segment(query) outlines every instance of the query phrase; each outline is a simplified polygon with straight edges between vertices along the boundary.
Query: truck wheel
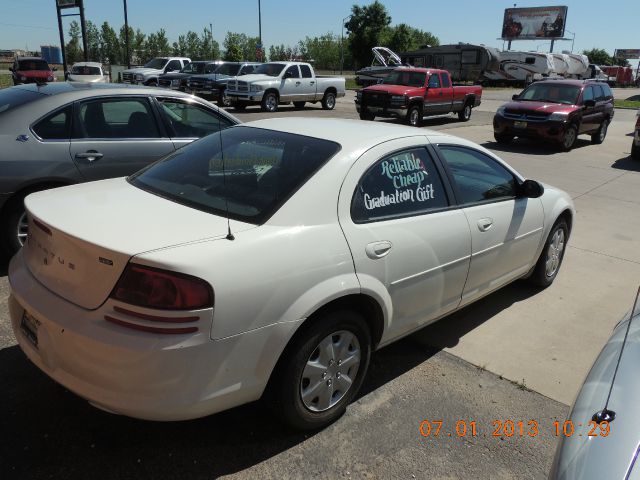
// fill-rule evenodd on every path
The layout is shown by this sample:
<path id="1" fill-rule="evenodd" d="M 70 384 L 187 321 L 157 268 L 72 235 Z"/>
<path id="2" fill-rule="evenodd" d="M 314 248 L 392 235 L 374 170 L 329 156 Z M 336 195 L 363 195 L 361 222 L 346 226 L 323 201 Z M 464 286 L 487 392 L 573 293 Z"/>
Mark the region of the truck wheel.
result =
<path id="1" fill-rule="evenodd" d="M 157 79 L 151 79 L 145 84 L 148 86 L 156 87 L 158 84 L 158 83 Z"/>
<path id="2" fill-rule="evenodd" d="M 225 90 L 221 90 L 218 95 L 218 99 L 217 103 L 219 107 L 230 107 L 232 104 L 230 97 L 226 96 Z"/>
<path id="3" fill-rule="evenodd" d="M 371 121 L 375 119 L 375 114 L 372 113 L 365 108 L 361 108 L 361 110 L 359 114 L 360 119 L 363 120 Z"/>
<path id="4" fill-rule="evenodd" d="M 293 104 L 296 109 L 300 109 L 304 108 L 304 106 L 306 102 L 304 101 L 295 101 L 297 102 L 293 102 Z"/>
<path id="5" fill-rule="evenodd" d="M 634 143 L 632 143 L 631 152 L 631 157 L 637 160 L 640 160 L 640 147 L 637 146 L 634 141 Z"/>
<path id="6" fill-rule="evenodd" d="M 501 134 L 494 133 L 494 137 L 497 143 L 502 144 L 508 144 L 512 141 L 514 137 L 513 135 Z"/>
<path id="7" fill-rule="evenodd" d="M 334 93 L 332 92 L 326 92 L 322 100 L 322 108 L 326 110 L 330 110 L 334 109 L 336 102 L 336 97 Z"/>
<path id="8" fill-rule="evenodd" d="M 288 347 L 284 357 L 272 375 L 266 397 L 273 411 L 292 427 L 301 430 L 315 430 L 330 424 L 341 416 L 362 385 L 369 363 L 372 347 L 371 337 L 367 324 L 359 313 L 349 310 L 340 310 L 328 313 L 317 319 Z"/>
<path id="9" fill-rule="evenodd" d="M 591 136 L 591 143 L 594 144 L 602 144 L 606 136 L 609 122 L 608 119 L 604 119 L 602 123 L 596 133 Z"/>
<path id="10" fill-rule="evenodd" d="M 563 138 L 560 144 L 560 147 L 562 151 L 566 152 L 570 151 L 573 147 L 577 138 L 577 129 L 575 125 L 570 125 L 566 130 Z"/>
<path id="11" fill-rule="evenodd" d="M 278 107 L 278 100 L 277 95 L 273 92 L 269 92 L 264 95 L 261 103 L 261 107 L 262 111 L 269 112 L 273 112 L 277 111 Z"/>
<path id="12" fill-rule="evenodd" d="M 458 117 L 460 121 L 467 121 L 470 119 L 472 110 L 472 106 L 470 102 L 466 102 L 462 110 L 458 113 Z"/>
<path id="13" fill-rule="evenodd" d="M 422 123 L 422 112 L 421 108 L 417 105 L 412 105 L 409 109 L 406 115 L 406 123 L 411 126 L 420 127 Z"/>

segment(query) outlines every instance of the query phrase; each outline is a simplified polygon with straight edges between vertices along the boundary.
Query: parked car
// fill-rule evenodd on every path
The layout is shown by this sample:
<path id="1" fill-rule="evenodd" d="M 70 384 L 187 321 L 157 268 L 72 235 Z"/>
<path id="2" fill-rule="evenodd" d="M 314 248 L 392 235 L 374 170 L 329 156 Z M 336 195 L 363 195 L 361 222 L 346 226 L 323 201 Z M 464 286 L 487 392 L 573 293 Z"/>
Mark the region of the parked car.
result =
<path id="1" fill-rule="evenodd" d="M 179 71 L 160 75 L 158 79 L 158 86 L 165 88 L 170 88 L 176 90 L 185 91 L 188 81 L 192 76 L 205 73 L 211 73 L 223 63 L 220 61 L 207 60 L 209 61 L 198 61 L 190 62 Z"/>
<path id="2" fill-rule="evenodd" d="M 243 110 L 249 105 L 260 104 L 263 111 L 274 112 L 278 109 L 279 104 L 292 102 L 296 108 L 303 108 L 306 102 L 316 103 L 320 101 L 324 110 L 332 110 L 335 106 L 336 98 L 345 96 L 345 77 L 334 77 L 316 76 L 311 64 L 298 62 L 272 62 L 258 66 L 252 74 L 228 81 L 226 91 L 235 110 Z"/>
<path id="3" fill-rule="evenodd" d="M 109 83 L 109 75 L 105 73 L 104 69 L 101 63 L 95 62 L 78 62 L 73 65 L 71 69 L 66 75 L 66 80 L 74 82 L 101 83 Z"/>
<path id="4" fill-rule="evenodd" d="M 66 82 L 41 86 L 21 86 L 0 90 L 0 150 L 4 153 L 0 158 L 0 246 L 7 254 L 13 254 L 25 242 L 28 232 L 23 200 L 29 193 L 49 188 L 81 182 L 128 175 L 197 138 L 239 122 L 234 117 L 203 100 L 180 92 L 112 84 L 86 84 Z"/>
<path id="5" fill-rule="evenodd" d="M 373 120 L 376 116 L 385 117 L 392 117 L 402 119 L 412 126 L 420 126 L 425 116 L 440 115 L 452 112 L 458 113 L 458 118 L 462 121 L 469 121 L 472 109 L 481 104 L 482 86 L 453 86 L 448 72 L 444 70 L 409 67 L 400 67 L 395 70 L 384 79 L 381 84 L 369 86 L 357 92 L 355 101 L 356 107 L 362 120 Z"/>
<path id="6" fill-rule="evenodd" d="M 247 75 L 253 73 L 260 63 L 252 62 L 225 62 L 214 71 L 203 75 L 195 75 L 189 78 L 187 88 L 188 92 L 210 100 L 217 100 L 219 106 L 223 107 L 227 107 L 231 106 L 231 100 L 225 93 L 228 81 L 233 77 Z"/>
<path id="7" fill-rule="evenodd" d="M 631 152 L 631 157 L 635 159 L 640 159 L 640 110 L 637 114 L 637 118 L 634 131 L 634 135 L 632 143 Z"/>
<path id="8" fill-rule="evenodd" d="M 612 335 L 601 351 L 584 381 L 566 421 L 560 423 L 556 433 L 560 437 L 550 475 L 549 480 L 567 480 L 574 479 L 589 480 L 604 479 L 631 480 L 640 478 L 640 468 L 637 461 L 640 450 L 640 413 L 636 401 L 640 394 L 640 382 L 637 375 L 637 366 L 640 355 L 640 306 L 636 303 L 635 308 L 624 316 L 622 320 L 615 328 Z"/>
<path id="9" fill-rule="evenodd" d="M 517 279 L 527 277 L 538 286 L 549 286 L 557 276 L 575 215 L 571 198 L 561 190 L 524 178 L 489 151 L 469 141 L 437 132 L 386 124 L 337 119 L 290 118 L 261 120 L 229 128 L 195 142 L 133 176 L 39 192 L 25 198 L 31 232 L 27 244 L 9 263 L 9 308 L 13 330 L 24 353 L 47 375 L 100 408 L 138 418 L 164 420 L 196 418 L 264 397 L 289 424 L 302 429 L 321 428 L 339 417 L 363 383 L 372 351 L 399 339 Z"/>
<path id="10" fill-rule="evenodd" d="M 36 57 L 16 57 L 12 65 L 9 69 L 12 74 L 12 78 L 14 85 L 29 83 L 39 83 L 52 82 L 56 81 L 55 74 L 56 69 L 49 66 L 49 65 L 44 59 Z"/>
<path id="11" fill-rule="evenodd" d="M 150 86 L 157 86 L 159 76 L 170 72 L 179 71 L 191 61 L 188 57 L 155 57 L 142 67 L 129 69 L 122 71 L 122 83 L 139 84 Z"/>
<path id="12" fill-rule="evenodd" d="M 516 137 L 523 137 L 541 139 L 555 143 L 564 151 L 572 150 L 578 136 L 582 134 L 591 135 L 591 143 L 601 144 L 606 137 L 608 126 L 614 115 L 613 95 L 610 88 L 605 82 L 586 80 L 564 80 L 540 81 L 531 85 L 518 95 L 513 95 L 513 101 L 499 107 L 494 117 L 493 123 L 495 140 L 499 143 L 509 143 Z"/>

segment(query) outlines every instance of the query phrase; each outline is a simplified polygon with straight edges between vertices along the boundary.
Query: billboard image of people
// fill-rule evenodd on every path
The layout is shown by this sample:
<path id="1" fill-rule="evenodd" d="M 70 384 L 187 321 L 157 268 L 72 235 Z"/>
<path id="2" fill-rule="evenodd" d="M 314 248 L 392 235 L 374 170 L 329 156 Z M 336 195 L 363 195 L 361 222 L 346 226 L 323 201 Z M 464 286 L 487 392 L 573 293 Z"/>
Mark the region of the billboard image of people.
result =
<path id="1" fill-rule="evenodd" d="M 548 7 L 516 8 L 509 8 L 505 10 L 502 33 L 502 39 L 507 40 L 551 38 L 563 38 L 567 13 L 567 6 L 550 6 Z"/>

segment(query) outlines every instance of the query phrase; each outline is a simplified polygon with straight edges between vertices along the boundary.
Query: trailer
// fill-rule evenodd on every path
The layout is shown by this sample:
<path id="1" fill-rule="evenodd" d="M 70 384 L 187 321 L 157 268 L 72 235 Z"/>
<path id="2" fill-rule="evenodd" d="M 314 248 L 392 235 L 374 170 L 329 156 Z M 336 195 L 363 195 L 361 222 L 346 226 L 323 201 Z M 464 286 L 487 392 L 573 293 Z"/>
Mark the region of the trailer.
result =
<path id="1" fill-rule="evenodd" d="M 435 68 L 447 70 L 454 82 L 479 82 L 483 77 L 484 71 L 497 69 L 499 64 L 499 53 L 497 49 L 483 45 L 476 45 L 463 43 L 434 46 L 423 45 L 420 49 L 401 53 L 400 56 L 402 63 L 417 67 Z"/>
<path id="2" fill-rule="evenodd" d="M 608 77 L 607 83 L 608 82 L 610 86 L 631 86 L 634 82 L 633 74 L 633 70 L 631 67 L 613 66 L 599 66 L 602 70 Z"/>
<path id="3" fill-rule="evenodd" d="M 517 85 L 525 86 L 535 81 L 554 75 L 554 58 L 552 54 L 540 52 L 508 51 L 502 51 L 500 54 L 500 61 L 497 69 L 484 72 L 483 84 Z"/>

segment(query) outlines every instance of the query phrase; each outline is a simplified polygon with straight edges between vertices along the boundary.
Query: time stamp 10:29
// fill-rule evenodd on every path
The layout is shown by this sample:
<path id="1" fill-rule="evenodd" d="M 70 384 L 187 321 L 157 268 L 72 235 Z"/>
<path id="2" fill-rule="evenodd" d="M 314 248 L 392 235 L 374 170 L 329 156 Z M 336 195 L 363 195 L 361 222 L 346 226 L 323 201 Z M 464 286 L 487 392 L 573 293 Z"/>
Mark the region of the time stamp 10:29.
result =
<path id="1" fill-rule="evenodd" d="M 483 429 L 481 424 L 474 420 L 460 420 L 448 426 L 441 420 L 425 420 L 420 423 L 419 430 L 421 436 L 426 437 L 474 437 L 481 436 L 506 437 L 535 437 L 541 434 L 540 422 L 534 420 L 493 420 L 489 428 Z M 550 433 L 559 436 L 569 437 L 573 436 L 608 437 L 612 429 L 608 421 L 598 422 L 592 420 L 585 423 L 575 423 L 571 420 L 553 421 L 548 426 Z M 547 428 L 546 424 L 543 429 Z"/>

